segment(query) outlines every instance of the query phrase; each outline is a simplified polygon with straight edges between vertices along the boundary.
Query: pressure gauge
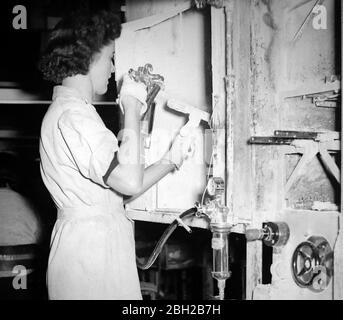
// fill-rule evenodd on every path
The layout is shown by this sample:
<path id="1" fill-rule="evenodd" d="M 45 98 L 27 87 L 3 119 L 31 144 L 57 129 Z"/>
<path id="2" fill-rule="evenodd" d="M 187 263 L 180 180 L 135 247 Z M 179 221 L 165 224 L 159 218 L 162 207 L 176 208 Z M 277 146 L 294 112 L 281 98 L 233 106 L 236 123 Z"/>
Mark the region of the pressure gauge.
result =
<path id="1" fill-rule="evenodd" d="M 223 193 L 225 188 L 223 179 L 219 177 L 210 177 L 207 184 L 207 191 L 210 196 L 214 196 L 219 195 Z"/>
<path id="2" fill-rule="evenodd" d="M 215 194 L 215 186 L 214 181 L 212 176 L 211 178 L 209 178 L 207 185 L 207 191 L 210 196 L 214 196 Z"/>

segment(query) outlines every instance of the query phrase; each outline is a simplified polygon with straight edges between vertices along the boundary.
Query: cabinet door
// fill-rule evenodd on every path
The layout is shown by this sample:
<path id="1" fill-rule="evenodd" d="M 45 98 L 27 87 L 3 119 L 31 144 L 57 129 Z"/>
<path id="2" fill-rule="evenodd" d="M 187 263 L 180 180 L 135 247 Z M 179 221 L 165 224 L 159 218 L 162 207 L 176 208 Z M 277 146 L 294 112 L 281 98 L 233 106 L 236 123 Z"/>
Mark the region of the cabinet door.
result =
<path id="1" fill-rule="evenodd" d="M 160 159 L 167 150 L 172 140 L 180 129 L 188 120 L 188 115 L 171 110 L 166 105 L 167 98 L 174 98 L 187 103 L 208 112 L 211 99 L 211 67 L 210 46 L 207 42 L 211 39 L 205 35 L 209 32 L 208 16 L 207 12 L 190 9 L 178 13 L 162 14 L 136 20 L 123 24 L 122 36 L 116 41 L 116 78 L 119 88 L 122 75 L 131 68 L 135 69 L 149 62 L 153 67 L 153 72 L 163 75 L 165 79 L 165 90 L 157 95 L 156 101 L 155 116 L 150 148 L 145 148 L 146 166 Z M 211 141 L 210 134 L 205 140 L 205 129 L 209 127 L 202 124 L 196 132 L 196 150 L 192 158 L 188 159 L 179 171 L 170 174 L 136 200 L 129 204 L 129 209 L 150 210 L 183 210 L 193 206 L 195 202 L 200 200 L 206 184 L 206 176 L 209 159 L 207 155 L 205 141 Z"/>

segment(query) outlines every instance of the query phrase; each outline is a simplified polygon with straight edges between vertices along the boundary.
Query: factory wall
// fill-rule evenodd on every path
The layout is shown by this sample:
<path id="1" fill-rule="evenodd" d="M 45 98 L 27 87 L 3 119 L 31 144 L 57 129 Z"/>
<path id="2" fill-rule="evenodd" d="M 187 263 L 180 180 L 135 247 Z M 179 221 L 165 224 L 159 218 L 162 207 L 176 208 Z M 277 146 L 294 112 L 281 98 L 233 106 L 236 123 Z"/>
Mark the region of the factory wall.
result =
<path id="1" fill-rule="evenodd" d="M 258 243 L 248 243 L 247 272 L 247 297 L 258 299 L 331 299 L 333 284 L 332 280 L 324 291 L 314 292 L 309 288 L 300 288 L 294 281 L 292 271 L 292 255 L 298 245 L 313 235 L 324 237 L 333 249 L 337 236 L 337 220 L 339 204 L 339 184 L 327 168 L 322 158 L 316 152 L 312 155 L 308 148 L 317 148 L 318 144 L 300 139 L 293 143 L 283 145 L 274 143 L 256 144 L 244 143 L 251 137 L 275 137 L 275 131 L 280 130 L 304 132 L 328 132 L 330 145 L 325 145 L 330 151 L 331 158 L 338 164 L 339 145 L 338 136 L 340 125 L 337 100 L 328 107 L 315 104 L 315 97 L 321 97 L 326 94 L 335 95 L 341 86 L 337 80 L 340 73 L 339 53 L 340 49 L 339 32 L 340 14 L 339 1 L 327 1 L 316 12 L 313 2 L 289 1 L 244 1 L 237 4 L 237 22 L 234 27 L 233 35 L 236 39 L 234 47 L 236 79 L 236 104 L 234 122 L 234 136 L 235 146 L 234 157 L 235 171 L 234 212 L 242 217 L 251 219 L 251 225 L 261 226 L 263 221 L 286 221 L 290 227 L 290 239 L 283 249 L 273 248 L 273 262 L 270 267 L 272 278 L 271 284 L 262 284 L 262 245 Z M 288 182 L 301 157 L 306 164 L 292 178 L 292 183 Z M 247 126 L 235 126 L 243 121 Z M 249 11 L 249 19 L 245 19 Z"/>

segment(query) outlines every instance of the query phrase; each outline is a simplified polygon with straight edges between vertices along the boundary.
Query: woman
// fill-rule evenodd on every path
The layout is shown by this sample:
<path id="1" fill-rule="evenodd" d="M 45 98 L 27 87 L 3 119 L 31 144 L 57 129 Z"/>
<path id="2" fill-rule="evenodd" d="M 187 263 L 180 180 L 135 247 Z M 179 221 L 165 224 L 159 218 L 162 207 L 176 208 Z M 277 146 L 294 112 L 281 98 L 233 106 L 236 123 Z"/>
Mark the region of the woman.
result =
<path id="1" fill-rule="evenodd" d="M 120 94 L 120 103 L 124 110 L 124 129 L 120 148 L 114 134 L 107 129 L 91 103 L 94 94 L 103 94 L 107 91 L 108 80 L 114 70 L 113 59 L 115 39 L 120 36 L 121 26 L 117 17 L 110 13 L 102 11 L 96 14 L 72 14 L 60 22 L 53 31 L 40 64 L 40 68 L 45 78 L 60 85 L 54 87 L 53 100 L 42 122 L 40 148 L 42 178 L 58 209 L 58 215 L 52 234 L 47 279 L 49 299 L 142 299 L 135 259 L 135 249 L 133 229 L 133 222 L 127 217 L 123 205 L 123 195 L 134 196 L 142 193 L 168 173 L 183 163 L 183 155 L 179 152 L 182 139 L 178 136 L 165 158 L 144 170 L 143 151 L 140 134 L 140 122 L 141 110 L 145 108 L 146 92 L 145 86 L 125 77 Z"/>

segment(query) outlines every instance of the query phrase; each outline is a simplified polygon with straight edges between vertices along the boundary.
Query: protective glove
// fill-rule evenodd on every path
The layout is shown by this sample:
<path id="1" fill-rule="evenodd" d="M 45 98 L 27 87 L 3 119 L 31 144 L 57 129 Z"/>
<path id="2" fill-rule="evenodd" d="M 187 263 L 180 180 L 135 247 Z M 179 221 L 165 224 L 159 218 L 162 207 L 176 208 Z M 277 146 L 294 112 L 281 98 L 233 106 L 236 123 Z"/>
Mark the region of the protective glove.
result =
<path id="1" fill-rule="evenodd" d="M 137 99 L 142 105 L 140 113 L 142 115 L 146 112 L 147 108 L 147 102 L 146 104 L 147 94 L 147 89 L 145 85 L 130 78 L 128 74 L 124 74 L 123 81 L 121 89 L 119 95 L 119 105 L 123 114 L 124 114 L 124 108 L 122 102 L 123 97 L 126 96 L 131 96 Z"/>
<path id="2" fill-rule="evenodd" d="M 195 139 L 194 134 L 190 133 L 190 134 L 186 136 L 182 136 L 179 134 L 176 136 L 168 152 L 163 156 L 162 161 L 166 161 L 174 164 L 176 168 L 177 169 L 178 169 L 182 166 L 183 162 L 194 154 L 195 148 Z"/>

